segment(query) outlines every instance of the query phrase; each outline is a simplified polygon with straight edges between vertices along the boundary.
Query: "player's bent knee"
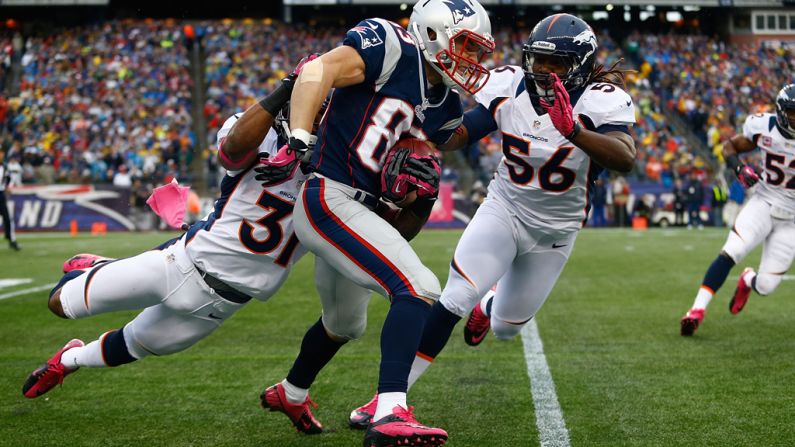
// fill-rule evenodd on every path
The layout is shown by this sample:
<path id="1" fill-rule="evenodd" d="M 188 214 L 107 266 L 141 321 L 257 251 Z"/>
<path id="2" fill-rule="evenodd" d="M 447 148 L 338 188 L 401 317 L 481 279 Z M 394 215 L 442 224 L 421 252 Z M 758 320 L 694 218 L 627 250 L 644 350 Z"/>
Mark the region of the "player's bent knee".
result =
<path id="1" fill-rule="evenodd" d="M 417 274 L 417 283 L 415 287 L 416 296 L 431 305 L 438 300 L 441 294 L 441 286 L 437 277 L 431 270 L 424 266 L 423 270 Z"/>
<path id="2" fill-rule="evenodd" d="M 780 284 L 782 280 L 782 275 L 778 275 L 765 273 L 759 273 L 755 279 L 754 287 L 757 292 L 761 295 L 768 295 L 774 292 Z"/>
<path id="3" fill-rule="evenodd" d="M 59 288 L 51 295 L 48 301 L 48 307 L 51 312 L 57 316 L 61 318 L 68 319 L 64 312 L 63 307 L 60 300 L 61 294 L 61 289 Z"/>
<path id="4" fill-rule="evenodd" d="M 518 335 L 524 325 L 525 324 L 515 324 L 499 321 L 495 321 L 492 318 L 492 331 L 494 335 L 498 340 L 507 341 L 513 339 L 517 335 Z"/>
<path id="5" fill-rule="evenodd" d="M 344 342 L 356 340 L 362 337 L 366 329 L 366 316 L 363 318 L 358 318 L 352 321 L 341 321 L 337 318 L 326 318 L 325 313 L 322 322 L 327 335 L 333 340 L 340 342 Z"/>

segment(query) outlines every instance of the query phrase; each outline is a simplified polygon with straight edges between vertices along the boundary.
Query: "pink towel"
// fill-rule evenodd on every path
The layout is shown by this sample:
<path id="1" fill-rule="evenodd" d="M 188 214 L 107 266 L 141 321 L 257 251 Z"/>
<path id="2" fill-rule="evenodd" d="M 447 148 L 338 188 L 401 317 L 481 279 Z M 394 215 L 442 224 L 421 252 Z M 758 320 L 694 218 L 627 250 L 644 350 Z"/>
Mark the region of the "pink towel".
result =
<path id="1" fill-rule="evenodd" d="M 175 229 L 181 228 L 186 210 L 187 199 L 190 187 L 180 186 L 175 178 L 171 183 L 155 188 L 151 195 L 147 200 L 147 204 L 151 207 L 156 214 L 166 221 L 169 226 Z"/>

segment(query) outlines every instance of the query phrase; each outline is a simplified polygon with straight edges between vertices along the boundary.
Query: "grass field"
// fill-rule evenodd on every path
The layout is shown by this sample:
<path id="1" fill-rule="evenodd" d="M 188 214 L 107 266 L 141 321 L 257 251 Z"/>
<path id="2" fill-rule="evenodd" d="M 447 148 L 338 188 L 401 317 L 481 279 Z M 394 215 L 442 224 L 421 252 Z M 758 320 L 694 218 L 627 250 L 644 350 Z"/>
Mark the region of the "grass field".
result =
<path id="1" fill-rule="evenodd" d="M 690 305 L 705 270 L 723 243 L 726 231 L 662 231 L 584 230 L 559 283 L 536 318 L 572 446 L 787 446 L 795 443 L 795 281 L 784 281 L 773 297 L 752 296 L 742 315 L 730 316 L 727 303 L 740 269 L 736 269 L 712 304 L 704 324 L 693 338 L 680 338 L 678 320 Z M 312 398 L 320 405 L 315 414 L 330 430 L 314 438 L 297 434 L 283 415 L 263 412 L 258 405 L 261 389 L 284 378 L 298 349 L 302 335 L 320 314 L 312 282 L 310 258 L 301 261 L 280 294 L 266 304 L 253 302 L 210 337 L 184 353 L 105 370 L 83 368 L 41 399 L 27 400 L 19 392 L 26 376 L 73 336 L 91 341 L 106 330 L 123 326 L 135 313 L 123 312 L 77 321 L 61 320 L 47 312 L 45 291 L 0 300 L 0 445 L 105 446 L 139 445 L 250 446 L 361 446 L 361 433 L 347 429 L 348 411 L 371 398 L 377 379 L 379 330 L 388 305 L 376 296 L 370 306 L 370 324 L 364 338 L 343 348 L 312 388 Z M 464 345 L 459 326 L 446 350 L 409 395 L 420 421 L 447 428 L 451 446 L 532 446 L 540 444 L 521 339 L 501 343 L 490 336 L 478 349 Z M 114 234 L 106 236 L 22 235 L 23 252 L 0 251 L 1 278 L 30 278 L 33 282 L 0 289 L 0 295 L 55 282 L 63 260 L 76 252 L 94 252 L 115 257 L 132 255 L 169 238 L 168 234 Z M 415 245 L 421 257 L 443 280 L 459 232 L 430 231 L 422 234 Z M 759 249 L 741 265 L 757 265 Z"/>

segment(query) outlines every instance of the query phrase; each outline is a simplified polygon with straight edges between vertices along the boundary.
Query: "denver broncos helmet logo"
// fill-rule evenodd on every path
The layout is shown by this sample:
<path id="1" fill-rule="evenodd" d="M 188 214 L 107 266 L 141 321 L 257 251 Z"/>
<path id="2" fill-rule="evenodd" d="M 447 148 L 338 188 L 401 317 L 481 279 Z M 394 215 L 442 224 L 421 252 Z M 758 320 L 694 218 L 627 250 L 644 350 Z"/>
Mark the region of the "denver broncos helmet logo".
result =
<path id="1" fill-rule="evenodd" d="M 462 21 L 462 20 L 475 14 L 475 10 L 467 0 L 443 0 L 443 3 L 450 9 L 453 19 L 454 24 L 457 24 Z"/>
<path id="2" fill-rule="evenodd" d="M 583 60 L 587 59 L 590 55 L 596 52 L 597 48 L 597 42 L 596 37 L 591 29 L 587 28 L 581 32 L 573 38 L 573 43 L 580 45 L 587 45 L 591 47 L 590 51 L 588 51 L 582 59 Z"/>

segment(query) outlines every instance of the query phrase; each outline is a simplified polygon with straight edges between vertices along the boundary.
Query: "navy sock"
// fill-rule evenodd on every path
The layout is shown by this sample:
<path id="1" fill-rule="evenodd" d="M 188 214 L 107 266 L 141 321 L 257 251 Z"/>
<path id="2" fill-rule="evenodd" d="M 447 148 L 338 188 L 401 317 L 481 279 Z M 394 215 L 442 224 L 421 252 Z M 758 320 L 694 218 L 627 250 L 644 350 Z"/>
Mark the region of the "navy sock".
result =
<path id="1" fill-rule="evenodd" d="M 381 334 L 381 359 L 378 393 L 392 392 L 407 392 L 408 384 L 408 376 L 421 338 L 425 323 L 429 314 L 430 305 L 417 297 L 405 295 L 393 297 L 391 306 L 383 326 Z"/>
<path id="2" fill-rule="evenodd" d="M 712 263 L 706 273 L 702 284 L 707 287 L 715 293 L 722 287 L 731 269 L 734 267 L 735 263 L 732 259 L 725 254 L 721 253 Z"/>
<path id="3" fill-rule="evenodd" d="M 56 285 L 50 292 L 49 297 L 50 298 L 69 281 L 85 273 L 85 271 L 81 270 L 73 270 L 63 275 L 63 276 Z"/>
<path id="4" fill-rule="evenodd" d="M 102 341 L 102 351 L 106 364 L 111 367 L 129 363 L 136 361 L 137 359 L 130 354 L 126 345 L 122 328 L 122 330 L 113 331 L 105 336 Z"/>
<path id="5" fill-rule="evenodd" d="M 438 300 L 432 307 L 423 331 L 422 337 L 418 348 L 418 352 L 430 358 L 435 358 L 442 350 L 448 341 L 451 334 L 455 326 L 462 318 L 447 310 Z"/>
<path id="6" fill-rule="evenodd" d="M 494 300 L 494 296 L 493 296 L 487 300 L 486 310 L 485 312 L 486 316 L 491 316 L 492 305 Z M 479 305 L 480 305 L 480 303 L 476 304 Z"/>
<path id="7" fill-rule="evenodd" d="M 337 352 L 346 342 L 339 342 L 334 340 L 329 337 L 323 325 L 321 318 L 307 331 L 303 339 L 300 352 L 287 376 L 287 380 L 292 384 L 300 388 L 309 389 L 318 374 L 322 369 L 334 356 Z"/>

